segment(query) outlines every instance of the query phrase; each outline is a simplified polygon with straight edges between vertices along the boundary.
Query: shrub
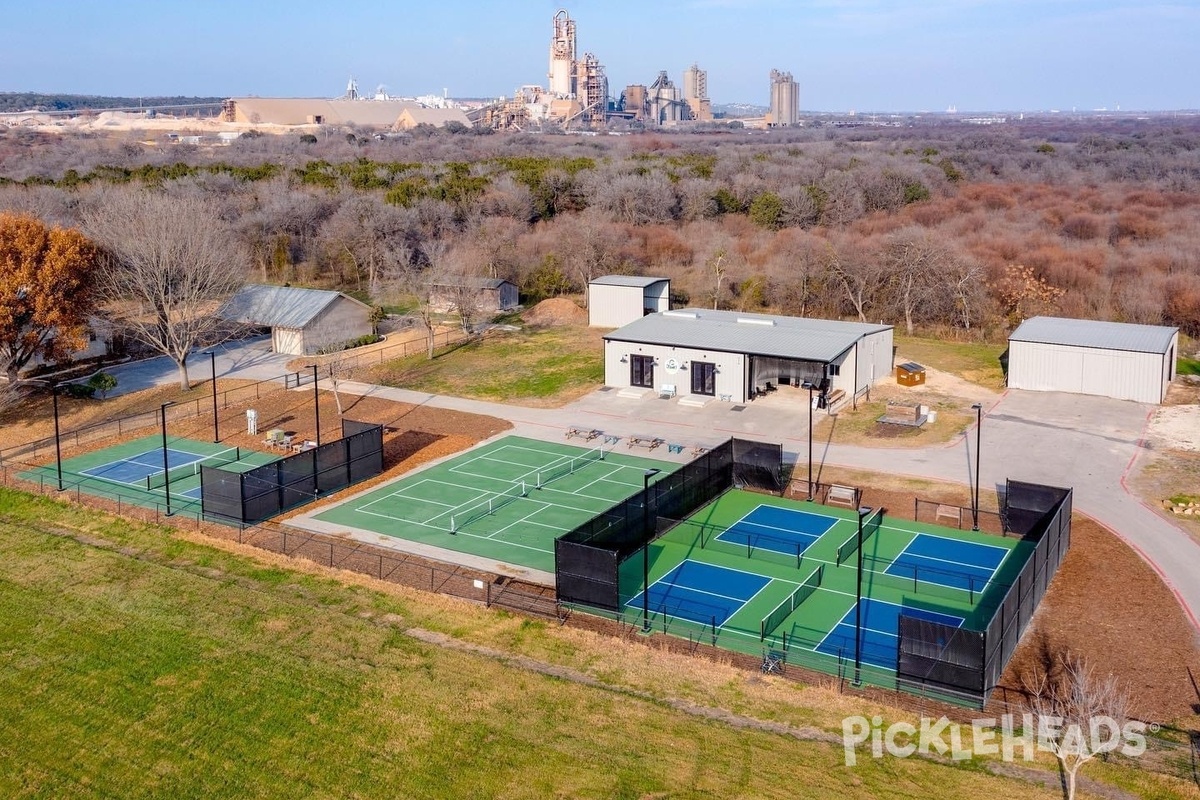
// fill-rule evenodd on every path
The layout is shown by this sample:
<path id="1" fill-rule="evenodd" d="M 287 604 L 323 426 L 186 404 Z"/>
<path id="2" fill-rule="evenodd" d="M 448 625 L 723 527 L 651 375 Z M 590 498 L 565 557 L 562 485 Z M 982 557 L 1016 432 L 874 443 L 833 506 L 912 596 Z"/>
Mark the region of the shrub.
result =
<path id="1" fill-rule="evenodd" d="M 101 399 L 105 399 L 108 392 L 115 388 L 118 384 L 117 378 L 110 374 L 103 372 L 98 372 L 92 375 L 84 385 L 92 388 L 92 397 L 95 392 L 99 392 Z"/>
<path id="2" fill-rule="evenodd" d="M 67 383 L 63 385 L 64 392 L 70 397 L 78 399 L 84 399 L 93 398 L 96 392 L 96 388 L 85 383 Z"/>

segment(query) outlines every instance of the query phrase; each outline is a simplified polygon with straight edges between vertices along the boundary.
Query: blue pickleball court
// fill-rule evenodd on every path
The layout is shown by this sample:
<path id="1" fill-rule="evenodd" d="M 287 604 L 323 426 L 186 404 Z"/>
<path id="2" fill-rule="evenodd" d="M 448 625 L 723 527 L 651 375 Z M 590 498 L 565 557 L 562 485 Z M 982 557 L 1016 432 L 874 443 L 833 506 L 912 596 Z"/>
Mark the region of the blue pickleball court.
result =
<path id="1" fill-rule="evenodd" d="M 861 662 L 894 671 L 898 664 L 899 618 L 901 614 L 957 627 L 961 627 L 964 618 L 923 609 L 906 607 L 885 601 L 862 598 L 860 602 L 862 611 Z M 817 652 L 845 659 L 853 659 L 855 655 L 855 631 L 856 619 L 855 606 L 853 603 L 839 622 L 822 640 L 816 648 Z"/>
<path id="2" fill-rule="evenodd" d="M 838 522 L 837 518 L 798 510 L 766 505 L 760 505 L 715 538 L 720 541 L 757 549 L 764 549 L 788 555 L 800 555 Z"/>
<path id="3" fill-rule="evenodd" d="M 719 628 L 772 580 L 767 577 L 688 559 L 649 586 L 649 612 L 665 615 Z M 643 593 L 640 592 L 625 604 L 636 611 L 643 608 Z"/>
<path id="4" fill-rule="evenodd" d="M 1009 552 L 1006 548 L 921 533 L 915 536 L 885 570 L 887 574 L 921 582 L 936 584 L 975 593 L 983 591 Z"/>
<path id="5" fill-rule="evenodd" d="M 147 477 L 163 472 L 163 452 L 159 449 L 147 451 L 127 458 L 103 464 L 84 470 L 79 474 L 108 481 L 141 487 L 145 486 Z M 185 451 L 167 448 L 167 465 L 172 469 L 204 460 L 205 456 Z"/>

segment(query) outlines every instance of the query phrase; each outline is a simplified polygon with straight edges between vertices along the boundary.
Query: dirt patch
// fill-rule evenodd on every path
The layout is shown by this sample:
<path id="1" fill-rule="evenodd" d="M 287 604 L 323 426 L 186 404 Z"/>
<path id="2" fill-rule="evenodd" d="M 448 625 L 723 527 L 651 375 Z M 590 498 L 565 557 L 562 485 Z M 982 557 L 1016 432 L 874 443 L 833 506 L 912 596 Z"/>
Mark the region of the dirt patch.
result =
<path id="1" fill-rule="evenodd" d="M 1139 459 L 1136 470 L 1129 480 L 1128 485 L 1146 504 L 1154 508 L 1165 518 L 1188 532 L 1200 544 L 1200 519 L 1194 515 L 1176 515 L 1166 509 L 1167 502 L 1171 497 L 1186 496 L 1193 497 L 1200 496 L 1200 451 L 1168 450 L 1153 450 Z"/>
<path id="2" fill-rule="evenodd" d="M 885 387 L 896 390 L 895 395 L 902 396 L 927 405 L 931 405 L 945 398 L 956 398 L 970 403 L 977 402 L 989 403 L 998 399 L 1000 395 L 991 389 L 956 375 L 923 364 L 926 371 L 926 381 L 922 386 L 906 387 L 894 383 L 894 378 L 884 380 L 877 388 L 881 389 Z M 895 363 L 899 364 L 911 360 L 902 354 L 896 354 Z"/>
<path id="3" fill-rule="evenodd" d="M 522 314 L 522 318 L 527 325 L 534 327 L 548 327 L 566 325 L 588 325 L 588 314 L 586 310 L 581 308 L 571 300 L 564 298 L 552 298 L 540 302 L 528 311 Z"/>
<path id="4" fill-rule="evenodd" d="M 1200 452 L 1200 405 L 1173 405 L 1159 408 L 1154 413 L 1150 423 L 1149 434 L 1155 444 L 1166 448 L 1196 452 Z"/>
<path id="5" fill-rule="evenodd" d="M 1143 719 L 1172 722 L 1194 729 L 1200 722 L 1200 694 L 1192 680 L 1200 681 L 1200 636 L 1191 626 L 1175 598 L 1150 567 L 1116 535 L 1089 518 L 1076 514 L 1073 521 L 1071 548 L 1000 683 L 1009 691 L 998 691 L 994 697 L 1018 702 L 1023 672 L 1040 663 L 1045 650 L 1073 653 L 1105 674 L 1111 672 L 1132 695 L 1137 713 Z M 884 506 L 892 517 L 914 519 L 914 494 L 926 499 L 970 508 L 970 494 L 965 487 L 929 481 L 870 475 L 857 470 L 823 469 L 820 480 L 864 487 L 862 503 L 875 507 Z M 982 510 L 998 508 L 995 493 L 987 493 L 979 499 Z M 996 532 L 995 517 L 985 513 L 980 520 L 983 531 Z M 964 526 L 970 527 L 969 511 L 964 517 Z"/>

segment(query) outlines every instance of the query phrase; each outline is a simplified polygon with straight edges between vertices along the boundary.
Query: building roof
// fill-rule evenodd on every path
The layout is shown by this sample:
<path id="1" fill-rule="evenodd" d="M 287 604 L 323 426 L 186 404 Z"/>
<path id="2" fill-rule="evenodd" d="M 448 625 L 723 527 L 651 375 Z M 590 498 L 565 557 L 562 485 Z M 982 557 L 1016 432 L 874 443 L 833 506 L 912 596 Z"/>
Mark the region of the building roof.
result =
<path id="1" fill-rule="evenodd" d="M 505 279 L 476 277 L 463 277 L 463 278 L 439 280 L 431 284 L 435 287 L 473 287 L 479 289 L 497 289 L 506 284 L 515 285 L 512 282 Z"/>
<path id="2" fill-rule="evenodd" d="M 257 124 L 303 125 L 311 123 L 310 117 L 321 117 L 325 124 L 359 125 L 373 127 L 393 127 L 403 111 L 418 107 L 414 101 L 390 100 L 242 97 L 233 99 L 236 121 Z"/>
<path id="3" fill-rule="evenodd" d="M 245 324 L 287 328 L 303 328 L 331 304 L 340 298 L 368 308 L 365 304 L 339 292 L 292 287 L 249 284 L 245 286 L 229 299 L 218 312 L 219 317 Z"/>
<path id="4" fill-rule="evenodd" d="M 866 335 L 891 330 L 892 326 L 840 321 L 689 308 L 646 315 L 604 336 L 608 340 L 663 345 L 819 362 L 832 362 Z"/>
<path id="5" fill-rule="evenodd" d="M 1165 354 L 1179 329 L 1171 327 L 1039 316 L 1024 321 L 1009 337 L 1009 341 L 1039 343 L 1146 353 Z"/>
<path id="6" fill-rule="evenodd" d="M 651 277 L 620 275 L 607 275 L 592 279 L 589 283 L 596 285 L 601 285 L 631 287 L 639 287 L 643 288 L 648 287 L 656 283 L 668 281 L 670 279 L 659 277 Z"/>

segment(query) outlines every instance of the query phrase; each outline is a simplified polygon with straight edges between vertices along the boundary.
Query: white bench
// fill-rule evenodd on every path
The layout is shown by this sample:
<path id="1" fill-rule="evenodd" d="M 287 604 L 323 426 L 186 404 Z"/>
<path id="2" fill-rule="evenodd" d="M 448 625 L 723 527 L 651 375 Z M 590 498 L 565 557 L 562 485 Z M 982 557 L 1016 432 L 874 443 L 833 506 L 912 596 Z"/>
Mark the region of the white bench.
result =
<path id="1" fill-rule="evenodd" d="M 674 397 L 677 392 L 676 385 L 672 384 L 662 384 L 659 391 L 659 396 L 665 398 Z"/>
<path id="2" fill-rule="evenodd" d="M 859 494 L 856 488 L 834 484 L 829 487 L 826 496 L 825 503 L 828 505 L 843 505 L 850 508 L 857 508 L 859 501 Z"/>

